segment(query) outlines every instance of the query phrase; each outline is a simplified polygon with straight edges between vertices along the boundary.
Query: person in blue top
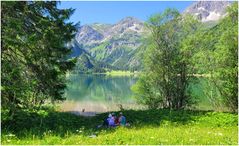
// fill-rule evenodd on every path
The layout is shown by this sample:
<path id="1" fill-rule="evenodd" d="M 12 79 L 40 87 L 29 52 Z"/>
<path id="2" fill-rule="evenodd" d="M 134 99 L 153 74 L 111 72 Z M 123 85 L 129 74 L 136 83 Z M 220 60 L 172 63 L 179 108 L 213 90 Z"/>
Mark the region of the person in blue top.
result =
<path id="1" fill-rule="evenodd" d="M 125 126 L 126 124 L 126 120 L 125 115 L 124 117 L 122 112 L 120 112 L 119 121 L 119 122 L 121 126 Z"/>
<path id="2" fill-rule="evenodd" d="M 108 122 L 108 126 L 111 127 L 115 127 L 116 126 L 115 123 L 115 116 L 113 116 L 114 114 L 111 115 L 110 113 L 108 120 L 107 118 Z"/>

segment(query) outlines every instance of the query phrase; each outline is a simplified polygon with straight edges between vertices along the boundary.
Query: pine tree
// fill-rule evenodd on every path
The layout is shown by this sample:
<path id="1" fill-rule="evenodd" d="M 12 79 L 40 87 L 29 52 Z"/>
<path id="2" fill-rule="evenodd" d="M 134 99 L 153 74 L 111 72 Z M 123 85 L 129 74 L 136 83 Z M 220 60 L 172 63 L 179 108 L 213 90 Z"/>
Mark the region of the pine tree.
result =
<path id="1" fill-rule="evenodd" d="M 73 9 L 57 9 L 57 2 L 51 1 L 37 1 L 39 2 L 31 1 L 14 1 L 12 2 L 1 2 L 1 13 L 2 17 L 1 21 L 2 25 L 2 41 L 1 39 L 2 48 L 1 52 L 2 70 L 1 74 L 2 78 L 2 107 L 8 109 L 13 113 L 16 109 L 27 108 L 44 103 L 47 100 L 51 99 L 51 101 L 64 99 L 63 95 L 65 87 L 65 73 L 74 66 L 74 60 L 67 60 L 67 57 L 72 50 L 66 47 L 66 43 L 70 41 L 74 37 L 75 27 L 72 23 L 67 23 L 66 21 L 74 11 Z"/>

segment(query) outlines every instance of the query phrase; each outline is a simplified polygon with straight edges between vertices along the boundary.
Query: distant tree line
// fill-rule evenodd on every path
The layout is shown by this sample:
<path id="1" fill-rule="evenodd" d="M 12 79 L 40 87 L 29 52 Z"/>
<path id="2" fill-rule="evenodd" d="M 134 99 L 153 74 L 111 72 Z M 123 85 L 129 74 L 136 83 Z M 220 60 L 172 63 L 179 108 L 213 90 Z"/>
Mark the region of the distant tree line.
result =
<path id="1" fill-rule="evenodd" d="M 168 9 L 161 13 L 153 15 L 146 23 L 146 29 L 150 30 L 150 34 L 147 38 L 147 48 L 144 59 L 144 69 L 137 83 L 132 88 L 139 102 L 149 106 L 149 108 L 161 108 L 180 109 L 190 107 L 195 101 L 192 96 L 189 84 L 198 77 L 194 74 L 201 73 L 208 76 L 208 82 L 216 88 L 222 98 L 215 97 L 212 101 L 215 102 L 221 102 L 235 112 L 238 107 L 238 91 L 237 87 L 238 77 L 238 66 L 237 62 L 238 58 L 238 7 L 237 3 L 233 3 L 227 10 L 227 15 L 217 24 L 211 28 L 206 27 L 192 16 L 184 14 L 180 15 L 178 11 L 173 9 Z"/>
<path id="2" fill-rule="evenodd" d="M 70 60 L 66 58 L 72 50 L 66 47 L 67 42 L 70 42 L 74 36 L 76 30 L 74 25 L 72 23 L 66 22 L 75 10 L 71 9 L 57 9 L 57 2 L 53 1 L 4 1 L 1 4 L 1 22 L 2 26 L 1 31 L 2 36 L 1 43 L 1 99 L 2 109 L 8 110 L 10 115 L 14 114 L 17 109 L 30 108 L 41 105 L 46 101 L 54 102 L 56 100 L 64 100 L 63 94 L 66 86 L 65 81 L 65 75 L 68 70 L 72 69 L 75 63 L 74 59 Z"/>

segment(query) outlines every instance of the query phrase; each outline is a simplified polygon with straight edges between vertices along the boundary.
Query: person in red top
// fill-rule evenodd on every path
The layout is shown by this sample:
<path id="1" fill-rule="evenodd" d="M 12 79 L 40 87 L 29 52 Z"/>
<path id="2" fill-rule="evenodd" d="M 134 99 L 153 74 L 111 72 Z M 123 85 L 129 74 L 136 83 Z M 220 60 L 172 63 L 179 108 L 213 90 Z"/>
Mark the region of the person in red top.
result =
<path id="1" fill-rule="evenodd" d="M 116 126 L 120 125 L 119 119 L 120 118 L 115 116 L 115 125 L 118 125 Z"/>

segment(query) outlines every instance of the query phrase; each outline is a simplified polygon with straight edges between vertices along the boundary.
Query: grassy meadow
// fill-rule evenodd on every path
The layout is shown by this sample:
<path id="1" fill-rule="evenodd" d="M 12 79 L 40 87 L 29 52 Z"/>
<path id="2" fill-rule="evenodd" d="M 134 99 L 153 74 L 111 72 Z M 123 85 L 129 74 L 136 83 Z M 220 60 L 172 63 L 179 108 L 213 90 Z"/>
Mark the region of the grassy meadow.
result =
<path id="1" fill-rule="evenodd" d="M 2 113 L 2 136 L 1 134 L 2 144 L 82 144 L 225 144 L 223 145 L 231 144 L 236 145 L 238 142 L 238 130 L 237 126 L 238 120 L 238 115 L 234 113 L 228 113 L 208 111 L 199 111 L 183 110 L 175 111 L 166 109 L 152 110 L 137 110 L 139 111 L 131 110 L 123 111 L 123 112 L 131 126 L 127 127 L 105 128 L 97 128 L 97 126 L 103 122 L 103 119 L 107 117 L 108 113 L 103 113 L 93 117 L 85 117 L 79 116 L 69 113 L 58 112 L 53 109 L 45 109 L 37 112 L 29 111 L 22 112 L 12 119 L 4 118 L 4 113 Z"/>

